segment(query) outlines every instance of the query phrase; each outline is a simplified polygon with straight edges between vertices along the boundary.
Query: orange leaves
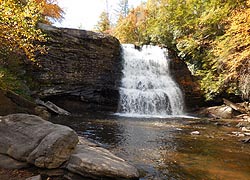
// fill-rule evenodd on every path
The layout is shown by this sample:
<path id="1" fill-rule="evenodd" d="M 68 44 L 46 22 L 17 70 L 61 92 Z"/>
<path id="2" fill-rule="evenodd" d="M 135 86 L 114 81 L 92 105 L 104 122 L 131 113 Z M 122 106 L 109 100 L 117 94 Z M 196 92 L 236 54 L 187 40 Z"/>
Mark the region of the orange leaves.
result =
<path id="1" fill-rule="evenodd" d="M 57 3 L 57 0 L 34 0 L 38 3 L 36 4 L 40 4 L 42 8 L 41 9 L 41 13 L 44 18 L 45 18 L 45 22 L 50 24 L 50 20 L 48 18 L 55 20 L 59 20 L 63 18 L 63 13 L 64 13 L 62 9 L 62 8 L 59 7 Z"/>

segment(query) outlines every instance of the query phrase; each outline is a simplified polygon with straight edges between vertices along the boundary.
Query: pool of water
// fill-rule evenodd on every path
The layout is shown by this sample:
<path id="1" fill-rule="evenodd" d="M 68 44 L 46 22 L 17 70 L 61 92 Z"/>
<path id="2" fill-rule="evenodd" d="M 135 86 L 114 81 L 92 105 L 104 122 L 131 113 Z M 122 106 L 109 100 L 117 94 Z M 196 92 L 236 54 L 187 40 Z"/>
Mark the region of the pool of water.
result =
<path id="1" fill-rule="evenodd" d="M 76 117 L 56 117 L 52 119 L 52 122 L 69 126 L 73 129 L 81 136 L 83 136 L 105 148 L 134 165 L 138 168 L 141 176 L 140 180 L 183 180 L 194 179 L 248 180 L 250 179 L 250 145 L 240 142 L 238 138 L 231 135 L 231 131 L 236 131 L 234 122 L 223 121 L 218 124 L 216 120 L 200 119 L 196 119 L 181 117 L 155 118 L 143 118 L 122 117 L 115 115 L 107 115 L 101 114 L 97 115 L 89 114 Z M 200 135 L 190 135 L 194 131 L 199 131 Z"/>

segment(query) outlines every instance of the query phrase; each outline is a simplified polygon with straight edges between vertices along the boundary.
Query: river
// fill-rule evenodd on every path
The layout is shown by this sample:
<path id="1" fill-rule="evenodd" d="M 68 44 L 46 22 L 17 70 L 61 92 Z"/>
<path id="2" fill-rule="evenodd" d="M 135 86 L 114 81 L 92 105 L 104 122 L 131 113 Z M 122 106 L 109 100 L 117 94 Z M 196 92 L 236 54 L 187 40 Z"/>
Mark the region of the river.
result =
<path id="1" fill-rule="evenodd" d="M 197 179 L 246 180 L 250 179 L 250 151 L 249 144 L 241 143 L 238 138 L 232 135 L 232 131 L 237 131 L 234 121 L 190 118 L 136 118 L 122 117 L 114 115 L 87 113 L 81 116 L 71 117 L 56 117 L 51 120 L 55 123 L 63 124 L 71 127 L 81 136 L 85 137 L 91 141 L 96 143 L 105 148 L 134 165 L 140 170 L 140 180 L 185 180 L 189 179 L 196 180 Z M 194 131 L 198 131 L 200 135 L 190 135 Z"/>

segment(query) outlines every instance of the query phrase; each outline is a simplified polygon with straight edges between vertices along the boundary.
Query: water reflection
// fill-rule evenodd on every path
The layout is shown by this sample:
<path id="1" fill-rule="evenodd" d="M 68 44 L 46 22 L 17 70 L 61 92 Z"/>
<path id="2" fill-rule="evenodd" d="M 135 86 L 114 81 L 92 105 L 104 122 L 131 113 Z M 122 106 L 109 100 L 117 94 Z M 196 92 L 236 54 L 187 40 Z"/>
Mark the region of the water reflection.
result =
<path id="1" fill-rule="evenodd" d="M 250 179 L 250 152 L 249 145 L 243 144 L 227 134 L 232 131 L 231 127 L 219 127 L 205 120 L 199 121 L 199 120 L 179 118 L 155 119 L 128 118 L 124 117 L 96 115 L 94 117 L 87 115 L 83 117 L 72 117 L 64 119 L 60 117 L 53 119 L 54 122 L 67 125 L 76 130 L 79 135 L 86 137 L 91 140 L 110 150 L 117 155 L 134 164 L 140 171 L 142 177 L 141 180 L 160 180 L 171 179 L 175 180 L 198 179 L 243 179 L 241 180 Z M 189 134 L 194 130 L 197 130 L 202 134 L 196 137 Z"/>

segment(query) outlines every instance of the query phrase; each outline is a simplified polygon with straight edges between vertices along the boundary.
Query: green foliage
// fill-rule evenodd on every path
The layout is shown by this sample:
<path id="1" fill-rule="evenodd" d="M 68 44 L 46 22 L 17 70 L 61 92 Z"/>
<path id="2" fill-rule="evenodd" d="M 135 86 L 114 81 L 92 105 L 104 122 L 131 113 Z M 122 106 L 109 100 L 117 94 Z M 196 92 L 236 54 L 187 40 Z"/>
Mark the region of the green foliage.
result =
<path id="1" fill-rule="evenodd" d="M 244 97 L 249 99 L 249 83 L 245 79 L 249 78 L 249 59 L 250 55 L 249 42 L 250 37 L 249 30 L 249 0 L 229 0 L 225 1 L 219 0 L 148 0 L 146 4 L 139 7 L 129 13 L 127 17 L 122 19 L 115 29 L 114 35 L 119 38 L 122 42 L 127 43 L 146 44 L 150 43 L 164 45 L 178 53 L 180 57 L 194 67 L 194 75 L 199 77 L 201 86 L 206 95 L 207 99 L 211 99 L 223 92 L 228 92 L 237 94 L 240 92 Z M 138 14 L 144 13 L 144 18 L 138 21 Z"/>
<path id="2" fill-rule="evenodd" d="M 15 73 L 10 71 L 9 68 L 6 68 L 0 67 L 0 88 L 3 89 L 7 89 L 15 92 L 22 95 L 27 96 L 27 87 L 23 81 L 20 78 L 19 79 Z"/>

